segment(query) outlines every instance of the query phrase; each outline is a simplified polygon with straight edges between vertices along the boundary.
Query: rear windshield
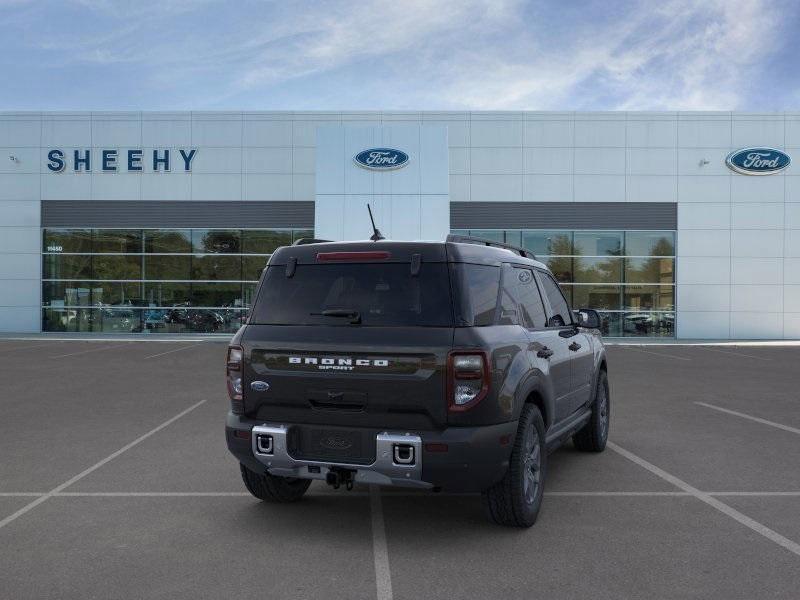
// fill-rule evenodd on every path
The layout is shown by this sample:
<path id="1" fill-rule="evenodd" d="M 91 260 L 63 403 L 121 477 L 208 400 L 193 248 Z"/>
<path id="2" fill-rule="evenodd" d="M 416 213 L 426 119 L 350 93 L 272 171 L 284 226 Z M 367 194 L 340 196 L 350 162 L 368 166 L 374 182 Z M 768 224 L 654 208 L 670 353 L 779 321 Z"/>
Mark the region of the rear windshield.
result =
<path id="1" fill-rule="evenodd" d="M 411 276 L 411 265 L 400 263 L 384 264 L 337 264 L 297 265 L 293 277 L 286 277 L 286 266 L 278 265 L 268 267 L 249 321 L 254 324 L 285 325 L 376 326 L 452 326 L 453 320 L 450 297 L 450 287 L 447 265 L 442 263 L 423 263 L 417 276 Z M 344 313 L 358 313 L 356 319 Z"/>

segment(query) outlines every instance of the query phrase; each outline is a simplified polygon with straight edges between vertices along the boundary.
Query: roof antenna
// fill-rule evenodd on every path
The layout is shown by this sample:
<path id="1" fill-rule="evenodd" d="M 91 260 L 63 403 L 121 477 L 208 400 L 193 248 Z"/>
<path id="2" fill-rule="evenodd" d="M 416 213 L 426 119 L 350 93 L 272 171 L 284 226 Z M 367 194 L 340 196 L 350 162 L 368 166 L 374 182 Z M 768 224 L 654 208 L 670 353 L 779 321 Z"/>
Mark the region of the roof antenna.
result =
<path id="1" fill-rule="evenodd" d="M 367 207 L 374 232 L 370 239 L 370 240 L 375 241 L 384 240 L 385 238 L 381 233 L 376 226 L 371 209 L 370 205 L 371 204 L 367 203 Z"/>

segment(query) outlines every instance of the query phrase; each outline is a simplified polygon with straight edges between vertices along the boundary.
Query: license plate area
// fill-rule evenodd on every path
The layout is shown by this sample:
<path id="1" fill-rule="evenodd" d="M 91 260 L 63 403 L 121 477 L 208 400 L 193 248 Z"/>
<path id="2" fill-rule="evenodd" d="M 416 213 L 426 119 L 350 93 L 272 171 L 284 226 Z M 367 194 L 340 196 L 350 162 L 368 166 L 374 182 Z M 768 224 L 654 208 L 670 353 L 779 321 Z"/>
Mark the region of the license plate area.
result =
<path id="1" fill-rule="evenodd" d="M 304 426 L 291 426 L 288 433 L 287 442 L 287 451 L 292 458 L 299 460 L 367 465 L 375 462 L 376 440 L 377 431 L 373 430 L 332 427 Z"/>

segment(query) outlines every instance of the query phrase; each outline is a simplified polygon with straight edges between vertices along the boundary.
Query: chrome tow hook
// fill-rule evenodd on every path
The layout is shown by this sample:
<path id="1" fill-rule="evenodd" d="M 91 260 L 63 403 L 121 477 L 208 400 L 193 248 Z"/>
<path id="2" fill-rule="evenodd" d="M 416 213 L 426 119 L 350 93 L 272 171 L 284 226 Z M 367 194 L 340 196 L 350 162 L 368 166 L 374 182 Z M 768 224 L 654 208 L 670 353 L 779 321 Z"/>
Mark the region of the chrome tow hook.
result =
<path id="1" fill-rule="evenodd" d="M 393 459 L 395 464 L 402 465 L 414 465 L 415 461 L 415 450 L 413 445 L 409 444 L 403 444 L 399 443 L 393 445 Z"/>

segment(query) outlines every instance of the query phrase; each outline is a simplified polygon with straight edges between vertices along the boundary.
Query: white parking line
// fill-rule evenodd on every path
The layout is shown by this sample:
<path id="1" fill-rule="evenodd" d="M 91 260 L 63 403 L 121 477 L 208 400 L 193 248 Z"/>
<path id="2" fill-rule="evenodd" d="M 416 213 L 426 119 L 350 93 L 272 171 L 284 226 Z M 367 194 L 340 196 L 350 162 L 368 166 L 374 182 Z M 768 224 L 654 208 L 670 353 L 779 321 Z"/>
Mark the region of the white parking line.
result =
<path id="1" fill-rule="evenodd" d="M 189 497 L 253 497 L 249 492 L 61 492 L 52 495 L 59 497 L 178 497 L 182 498 Z"/>
<path id="2" fill-rule="evenodd" d="M 636 351 L 653 355 L 672 358 L 674 359 L 688 361 L 692 360 L 692 359 L 671 354 L 662 352 L 656 352 L 640 349 L 642 348 L 636 348 L 629 346 L 621 346 L 628 350 Z"/>
<path id="3" fill-rule="evenodd" d="M 190 345 L 160 353 L 151 355 L 144 357 L 144 359 L 148 359 L 162 356 L 168 354 L 188 349 L 197 347 L 197 343 Z"/>
<path id="4" fill-rule="evenodd" d="M 375 576 L 376 582 L 377 600 L 392 600 L 393 596 L 385 528 L 380 488 L 374 484 L 369 487 L 373 548 Z"/>
<path id="5" fill-rule="evenodd" d="M 206 402 L 206 400 L 201 400 L 141 436 L 85 470 L 39 497 L 7 517 L 0 521 L 0 529 L 28 512 L 34 508 L 78 481 L 106 464 L 118 456 L 160 431 Z"/>
<path id="6" fill-rule="evenodd" d="M 756 422 L 762 424 L 770 426 L 796 434 L 800 435 L 800 429 L 785 425 L 746 414 L 703 402 L 697 401 L 695 404 L 711 409 Z"/>
<path id="7" fill-rule="evenodd" d="M 111 346 L 105 346 L 97 348 L 94 348 L 77 352 L 51 356 L 50 358 L 60 358 L 73 356 L 80 355 L 88 353 L 117 348 L 130 344 L 131 342 L 126 343 L 113 345 Z"/>
<path id="8" fill-rule="evenodd" d="M 672 484 L 759 534 L 800 557 L 800 544 L 785 537 L 775 531 L 747 516 L 707 493 L 703 492 L 684 481 L 610 441 L 606 443 L 609 448 L 636 464 L 664 480 Z"/>
<path id="9" fill-rule="evenodd" d="M 800 491 L 732 491 L 719 491 L 717 492 L 706 492 L 711 496 L 724 497 L 728 496 L 733 497 L 800 497 Z"/>
<path id="10" fill-rule="evenodd" d="M 770 361 L 773 359 L 735 351 L 731 351 L 714 348 L 698 345 L 697 347 L 708 351 L 726 354 L 736 356 L 742 357 L 751 358 L 764 361 Z"/>

